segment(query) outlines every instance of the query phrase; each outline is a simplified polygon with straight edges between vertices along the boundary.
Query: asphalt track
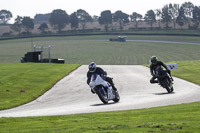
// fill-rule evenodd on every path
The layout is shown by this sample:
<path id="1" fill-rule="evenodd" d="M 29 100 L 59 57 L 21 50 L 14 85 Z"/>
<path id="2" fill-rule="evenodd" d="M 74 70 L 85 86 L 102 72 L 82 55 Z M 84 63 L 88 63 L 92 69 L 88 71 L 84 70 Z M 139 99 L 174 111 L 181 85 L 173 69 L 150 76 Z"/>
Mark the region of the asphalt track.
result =
<path id="1" fill-rule="evenodd" d="M 157 84 L 152 85 L 148 82 L 151 76 L 148 68 L 143 66 L 135 65 L 102 65 L 101 67 L 106 70 L 108 74 L 114 78 L 115 85 L 118 89 L 121 98 L 119 103 L 115 103 L 111 101 L 106 105 L 102 103 L 96 95 L 91 93 L 89 87 L 86 83 L 86 73 L 88 69 L 86 65 L 83 65 L 69 75 L 64 78 L 57 83 L 54 87 L 36 100 L 27 104 L 8 110 L 0 111 L 0 117 L 17 117 L 38 116 L 61 115 L 71 114 L 86 113 L 98 112 L 113 111 L 126 110 L 148 108 L 162 106 L 178 104 L 195 102 L 200 100 L 200 86 L 191 83 L 184 80 L 178 78 L 174 78 L 174 87 L 175 91 L 171 94 L 165 93 L 168 92 Z"/>
<path id="2" fill-rule="evenodd" d="M 200 45 L 200 42 L 196 42 L 188 41 L 189 42 L 185 41 L 172 41 L 162 40 L 164 41 L 160 40 L 125 40 L 128 42 L 141 42 L 150 43 L 148 42 L 157 43 L 161 43 L 176 44 L 181 44 L 196 45 Z M 89 41 L 101 41 L 99 42 L 106 41 L 110 41 L 108 40 L 86 40 Z"/>

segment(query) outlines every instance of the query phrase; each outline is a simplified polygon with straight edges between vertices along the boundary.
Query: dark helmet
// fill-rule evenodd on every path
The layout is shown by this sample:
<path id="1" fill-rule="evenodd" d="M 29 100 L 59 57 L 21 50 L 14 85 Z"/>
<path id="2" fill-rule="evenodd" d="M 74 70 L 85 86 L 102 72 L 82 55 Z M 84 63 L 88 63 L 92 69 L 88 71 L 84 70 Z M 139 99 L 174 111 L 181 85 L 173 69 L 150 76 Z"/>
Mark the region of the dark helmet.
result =
<path id="1" fill-rule="evenodd" d="M 151 62 L 154 66 L 155 64 L 156 66 L 158 59 L 156 56 L 152 56 L 151 58 Z"/>
<path id="2" fill-rule="evenodd" d="M 95 72 L 96 70 L 96 63 L 95 62 L 91 62 L 88 67 L 90 72 Z"/>

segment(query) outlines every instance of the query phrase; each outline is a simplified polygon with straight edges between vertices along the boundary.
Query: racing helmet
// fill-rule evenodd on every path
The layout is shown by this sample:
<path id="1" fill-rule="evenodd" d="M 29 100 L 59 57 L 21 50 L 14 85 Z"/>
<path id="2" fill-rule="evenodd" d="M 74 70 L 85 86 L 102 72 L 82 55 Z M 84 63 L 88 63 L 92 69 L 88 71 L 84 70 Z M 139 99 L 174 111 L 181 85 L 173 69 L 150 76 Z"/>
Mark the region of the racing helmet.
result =
<path id="1" fill-rule="evenodd" d="M 95 72 L 96 70 L 96 63 L 95 62 L 91 62 L 88 67 L 90 72 Z"/>
<path id="2" fill-rule="evenodd" d="M 156 56 L 152 56 L 151 58 L 151 62 L 154 66 L 155 64 L 156 66 L 158 59 Z"/>

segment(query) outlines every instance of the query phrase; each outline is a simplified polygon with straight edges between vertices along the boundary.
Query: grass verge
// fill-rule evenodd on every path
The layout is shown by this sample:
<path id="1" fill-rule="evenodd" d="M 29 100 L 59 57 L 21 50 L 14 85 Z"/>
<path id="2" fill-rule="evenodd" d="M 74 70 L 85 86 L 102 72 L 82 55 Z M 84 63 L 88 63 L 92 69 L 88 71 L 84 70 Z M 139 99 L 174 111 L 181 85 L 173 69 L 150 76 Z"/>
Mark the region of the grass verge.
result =
<path id="1" fill-rule="evenodd" d="M 83 114 L 60 116 L 37 117 L 15 118 L 0 118 L 0 132 L 3 133 L 36 133 L 34 132 L 41 133 L 100 133 L 131 133 L 135 132 L 139 133 L 160 132 L 168 132 L 172 133 L 183 132 L 187 132 L 189 133 L 196 132 L 196 133 L 200 132 L 200 123 L 199 119 L 200 117 L 200 113 L 199 109 L 200 107 L 200 103 L 193 103 L 191 104 L 186 104 L 171 106 L 155 108 L 148 109 L 134 110 L 127 111 L 109 112 L 101 113 Z"/>
<path id="2" fill-rule="evenodd" d="M 167 132 L 174 133 L 181 132 L 185 133 L 187 132 L 192 133 L 196 133 L 200 132 L 200 113 L 199 109 L 200 107 L 200 103 L 196 101 L 196 103 L 176 105 L 163 107 L 159 107 L 147 109 L 133 110 L 125 111 L 107 112 L 101 113 L 81 114 L 61 116 L 36 117 L 16 118 L 0 118 L 0 133 L 6 133 L 10 132 L 15 133 L 42 133 L 46 132 L 53 133 L 99 133 L 130 133 L 135 132 L 140 133 Z M 200 61 L 186 61 L 184 62 L 176 62 L 178 65 L 178 70 L 172 72 L 173 75 L 182 78 L 186 76 L 190 81 L 195 83 L 200 84 L 196 79 L 200 79 L 199 77 L 200 73 L 199 67 Z"/>
<path id="3" fill-rule="evenodd" d="M 10 108 L 24 104 L 31 101 L 35 99 L 51 88 L 56 82 L 78 67 L 80 65 L 53 64 L 27 63 L 23 64 L 15 63 L 1 63 L 0 66 L 0 110 Z"/>
<path id="4" fill-rule="evenodd" d="M 186 80 L 194 83 L 200 85 L 200 60 L 196 60 L 198 61 L 184 61 L 180 62 L 182 61 L 175 62 L 173 62 L 178 64 L 178 69 L 173 71 L 173 73 L 172 71 L 173 76 L 180 77 L 178 78 L 184 79 Z M 173 63 L 172 61 L 171 63 Z"/>
<path id="5" fill-rule="evenodd" d="M 51 53 L 51 58 L 60 58 L 65 59 L 66 64 L 88 64 L 92 61 L 94 61 L 98 64 L 107 65 L 137 65 L 146 64 L 152 55 L 156 55 L 162 60 L 166 62 L 173 61 L 195 60 L 199 60 L 200 54 L 200 45 L 184 44 L 176 44 L 153 42 L 135 42 L 131 41 L 123 42 L 110 42 L 108 38 L 116 38 L 116 35 L 108 36 L 101 35 L 103 36 L 83 36 L 61 37 L 51 37 L 37 38 L 33 38 L 33 44 L 39 46 L 52 46 Z M 21 58 L 26 52 L 31 50 L 31 38 L 27 39 L 20 39 L 12 40 L 0 41 L 0 62 L 5 63 L 19 63 Z M 127 40 L 153 40 L 185 41 L 200 42 L 200 37 L 193 37 L 171 36 L 127 36 Z M 43 58 L 48 58 L 48 50 L 44 48 L 44 52 Z"/>

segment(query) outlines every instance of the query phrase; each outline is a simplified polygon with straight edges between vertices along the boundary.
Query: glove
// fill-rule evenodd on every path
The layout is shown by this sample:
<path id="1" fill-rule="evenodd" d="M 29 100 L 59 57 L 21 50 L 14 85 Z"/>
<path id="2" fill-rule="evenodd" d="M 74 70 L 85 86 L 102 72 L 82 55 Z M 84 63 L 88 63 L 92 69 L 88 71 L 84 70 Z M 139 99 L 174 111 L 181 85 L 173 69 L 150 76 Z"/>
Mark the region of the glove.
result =
<path id="1" fill-rule="evenodd" d="M 166 71 L 171 75 L 171 71 L 169 70 Z"/>
<path id="2" fill-rule="evenodd" d="M 104 76 L 107 77 L 107 73 L 108 72 L 104 71 Z"/>

